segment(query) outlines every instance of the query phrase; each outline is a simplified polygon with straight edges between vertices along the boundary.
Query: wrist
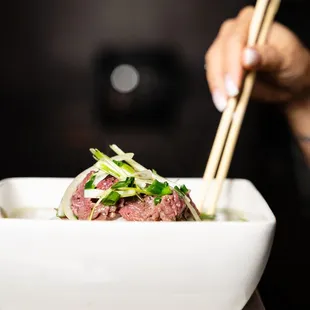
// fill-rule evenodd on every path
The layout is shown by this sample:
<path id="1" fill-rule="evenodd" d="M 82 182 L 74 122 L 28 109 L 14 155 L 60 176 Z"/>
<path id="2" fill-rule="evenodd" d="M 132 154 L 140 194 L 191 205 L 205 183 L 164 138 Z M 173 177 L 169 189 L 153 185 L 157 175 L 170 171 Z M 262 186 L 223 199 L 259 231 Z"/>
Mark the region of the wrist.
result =
<path id="1" fill-rule="evenodd" d="M 310 168 L 310 96 L 306 99 L 300 100 L 286 106 L 286 113 L 287 119 L 293 134 L 304 156 L 305 161 Z"/>
<path id="2" fill-rule="evenodd" d="M 287 105 L 286 108 L 285 112 L 289 123 L 295 135 L 299 137 L 299 136 L 303 136 L 310 137 L 310 95 L 309 98 L 305 98 L 301 100 L 293 102 Z"/>
<path id="3" fill-rule="evenodd" d="M 301 89 L 300 96 L 298 96 L 297 103 L 306 102 L 304 103 L 309 103 L 310 99 L 310 51 L 307 49 L 305 49 L 305 55 L 306 53 L 305 59 L 306 57 L 305 66 L 305 70 L 302 81 L 301 85 Z"/>
<path id="4" fill-rule="evenodd" d="M 304 59 L 303 64 L 304 69 L 303 71 L 302 78 L 299 83 L 299 90 L 297 91 L 297 95 L 291 102 L 286 105 L 285 112 L 287 116 L 289 122 L 293 130 L 297 135 L 306 136 L 310 136 L 310 51 L 305 48 L 302 59 Z"/>
<path id="5" fill-rule="evenodd" d="M 285 107 L 284 111 L 293 134 L 304 156 L 305 160 L 310 168 L 310 54 L 309 50 L 305 50 L 306 54 L 306 58 L 303 77 L 300 82 L 299 89 L 297 92 L 298 95 L 289 103 Z"/>

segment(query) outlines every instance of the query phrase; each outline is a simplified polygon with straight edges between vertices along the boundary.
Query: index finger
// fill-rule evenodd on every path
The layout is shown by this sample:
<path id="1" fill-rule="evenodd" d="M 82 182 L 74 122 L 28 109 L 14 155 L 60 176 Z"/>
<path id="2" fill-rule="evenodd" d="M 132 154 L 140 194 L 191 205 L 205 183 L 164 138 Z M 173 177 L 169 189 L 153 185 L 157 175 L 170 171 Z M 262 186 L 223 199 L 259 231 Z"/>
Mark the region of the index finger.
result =
<path id="1" fill-rule="evenodd" d="M 253 14 L 253 7 L 245 7 L 239 14 L 236 21 L 236 25 L 231 34 L 226 42 L 225 47 L 225 80 L 226 90 L 229 96 L 237 96 L 240 89 L 244 73 L 242 62 L 243 49 L 247 45 L 247 41 L 249 32 L 249 28 Z"/>

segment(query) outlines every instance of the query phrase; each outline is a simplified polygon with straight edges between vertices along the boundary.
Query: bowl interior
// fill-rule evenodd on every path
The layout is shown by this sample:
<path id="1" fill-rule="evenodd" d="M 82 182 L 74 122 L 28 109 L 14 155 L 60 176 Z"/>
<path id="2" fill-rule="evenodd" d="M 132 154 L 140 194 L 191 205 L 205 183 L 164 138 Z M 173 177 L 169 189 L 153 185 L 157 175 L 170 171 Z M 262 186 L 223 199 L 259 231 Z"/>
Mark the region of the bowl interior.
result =
<path id="1" fill-rule="evenodd" d="M 14 218 L 33 219 L 54 219 L 56 213 L 55 208 L 57 208 L 66 189 L 72 181 L 72 178 L 11 178 L 0 181 L 0 204 L 2 217 Z M 261 221 L 275 221 L 274 216 L 265 200 L 250 181 L 242 179 L 227 179 L 224 183 L 223 190 L 219 200 L 217 220 L 223 221 L 244 221 L 244 220 L 252 222 Z M 201 178 L 176 178 L 168 178 L 174 180 L 178 180 L 178 184 L 185 184 L 191 191 L 191 196 L 194 202 L 199 201 L 202 182 Z M 210 204 L 210 200 L 212 193 L 213 183 L 206 198 L 204 210 L 205 212 Z"/>

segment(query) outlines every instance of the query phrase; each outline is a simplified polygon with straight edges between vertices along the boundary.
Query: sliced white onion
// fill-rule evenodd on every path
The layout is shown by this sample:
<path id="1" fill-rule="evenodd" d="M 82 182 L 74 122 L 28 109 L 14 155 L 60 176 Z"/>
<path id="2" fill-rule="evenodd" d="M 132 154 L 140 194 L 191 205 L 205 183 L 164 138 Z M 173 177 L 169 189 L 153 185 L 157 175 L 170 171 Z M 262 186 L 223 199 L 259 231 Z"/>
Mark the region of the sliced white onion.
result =
<path id="1" fill-rule="evenodd" d="M 132 159 L 126 159 L 127 163 L 131 165 L 136 171 L 140 171 L 147 170 L 147 169 L 138 163 L 134 160 Z M 125 155 L 128 153 L 123 152 L 117 145 L 113 144 L 114 145 L 110 145 L 110 148 L 118 155 Z"/>
<path id="2" fill-rule="evenodd" d="M 84 198 L 98 198 L 102 196 L 105 191 L 100 189 L 85 189 L 84 192 Z"/>
<path id="3" fill-rule="evenodd" d="M 134 153 L 126 153 L 124 154 L 118 155 L 111 157 L 112 160 L 121 161 L 125 161 L 129 159 L 129 160 L 133 158 L 134 157 Z"/>
<path id="4" fill-rule="evenodd" d="M 136 179 L 135 181 L 136 185 L 137 185 L 141 188 L 143 189 L 144 188 L 147 186 L 147 182 L 139 180 L 140 179 Z M 153 182 L 149 182 L 150 184 Z"/>
<path id="5" fill-rule="evenodd" d="M 63 207 L 63 205 L 59 206 L 59 207 L 57 211 L 57 217 L 64 217 L 65 215 Z"/>
<path id="6" fill-rule="evenodd" d="M 117 191 L 121 196 L 121 197 L 125 198 L 123 197 L 131 197 L 136 195 L 136 191 L 133 189 L 129 189 L 131 190 L 117 190 Z"/>
<path id="7" fill-rule="evenodd" d="M 138 172 L 134 174 L 134 176 L 140 179 L 147 180 L 152 180 L 152 171 L 150 170 L 144 170 L 139 172 Z"/>
<path id="8" fill-rule="evenodd" d="M 102 171 L 98 171 L 98 174 L 97 172 L 94 182 L 92 183 L 96 186 L 103 180 L 108 176 L 108 174 Z"/>
<path id="9" fill-rule="evenodd" d="M 77 219 L 73 212 L 71 208 L 71 199 L 78 186 L 83 180 L 89 172 L 93 171 L 97 171 L 97 169 L 93 166 L 89 168 L 80 173 L 71 183 L 66 190 L 63 196 L 58 209 L 63 210 L 63 211 L 66 217 L 70 220 L 77 220 Z"/>
<path id="10" fill-rule="evenodd" d="M 196 211 L 196 210 L 192 205 L 188 197 L 187 198 L 185 195 L 184 200 L 186 204 L 193 216 L 196 222 L 197 221 L 201 221 L 201 220 L 197 212 Z"/>

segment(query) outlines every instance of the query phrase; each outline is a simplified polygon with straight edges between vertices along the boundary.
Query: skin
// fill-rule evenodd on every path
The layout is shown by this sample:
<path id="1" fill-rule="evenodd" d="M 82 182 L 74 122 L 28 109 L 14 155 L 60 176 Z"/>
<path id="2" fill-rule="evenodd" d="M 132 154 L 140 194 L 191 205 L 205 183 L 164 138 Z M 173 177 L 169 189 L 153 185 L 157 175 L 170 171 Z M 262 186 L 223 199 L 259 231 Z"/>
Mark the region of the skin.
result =
<path id="1" fill-rule="evenodd" d="M 257 79 L 252 94 L 253 98 L 263 102 L 271 102 L 283 103 L 283 107 L 290 125 L 310 166 L 310 142 L 298 138 L 302 136 L 310 137 L 310 52 L 293 32 L 283 25 L 275 22 L 271 27 L 267 41 L 263 46 L 247 46 L 248 32 L 254 10 L 253 6 L 242 9 L 236 18 L 227 20 L 222 25 L 216 38 L 205 55 L 206 71 L 206 77 L 216 105 L 221 112 L 228 97 L 238 95 L 242 82 L 245 70 L 257 70 Z"/>

